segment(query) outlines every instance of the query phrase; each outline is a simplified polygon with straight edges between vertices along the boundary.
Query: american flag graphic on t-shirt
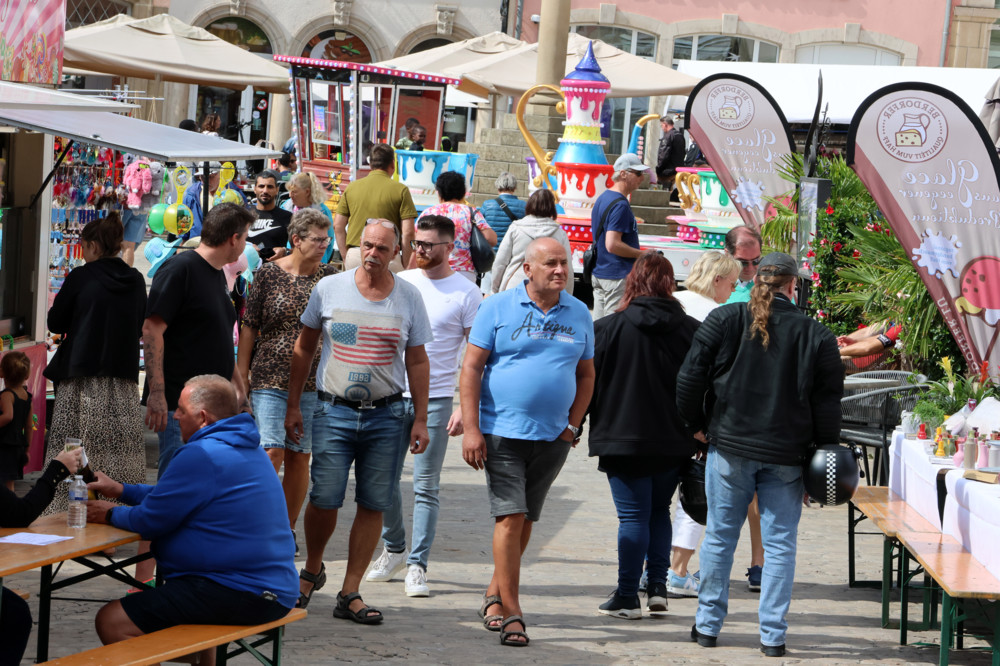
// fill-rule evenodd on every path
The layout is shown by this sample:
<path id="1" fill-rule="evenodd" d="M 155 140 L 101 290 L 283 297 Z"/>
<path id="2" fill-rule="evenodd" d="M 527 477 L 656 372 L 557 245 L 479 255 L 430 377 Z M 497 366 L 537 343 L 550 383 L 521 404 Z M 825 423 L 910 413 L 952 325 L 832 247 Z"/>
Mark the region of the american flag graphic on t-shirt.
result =
<path id="1" fill-rule="evenodd" d="M 358 325 L 352 323 L 338 322 L 330 325 L 333 358 L 345 363 L 368 366 L 387 366 L 392 364 L 397 352 L 401 336 L 400 329 Z"/>

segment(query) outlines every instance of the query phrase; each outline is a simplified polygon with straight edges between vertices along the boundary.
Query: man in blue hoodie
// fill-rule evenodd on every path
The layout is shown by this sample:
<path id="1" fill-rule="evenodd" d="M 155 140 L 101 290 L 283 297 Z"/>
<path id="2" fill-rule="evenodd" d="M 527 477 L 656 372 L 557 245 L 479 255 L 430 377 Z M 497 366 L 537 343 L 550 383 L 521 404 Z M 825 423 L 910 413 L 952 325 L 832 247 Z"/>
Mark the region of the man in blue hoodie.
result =
<path id="1" fill-rule="evenodd" d="M 238 413 L 236 393 L 230 381 L 217 375 L 201 375 L 186 381 L 176 412 L 184 444 L 156 486 L 121 484 L 99 472 L 89 489 L 107 497 L 122 499 L 129 507 L 96 500 L 88 502 L 88 522 L 105 523 L 138 533 L 152 541 L 152 551 L 167 583 L 107 604 L 97 613 L 96 628 L 105 645 L 180 624 L 259 624 L 277 620 L 293 608 L 299 592 L 294 564 L 294 540 L 288 525 L 283 489 L 264 450 L 259 445 L 260 435 L 250 414 Z M 253 514 L 252 529 L 248 529 L 247 516 Z"/>

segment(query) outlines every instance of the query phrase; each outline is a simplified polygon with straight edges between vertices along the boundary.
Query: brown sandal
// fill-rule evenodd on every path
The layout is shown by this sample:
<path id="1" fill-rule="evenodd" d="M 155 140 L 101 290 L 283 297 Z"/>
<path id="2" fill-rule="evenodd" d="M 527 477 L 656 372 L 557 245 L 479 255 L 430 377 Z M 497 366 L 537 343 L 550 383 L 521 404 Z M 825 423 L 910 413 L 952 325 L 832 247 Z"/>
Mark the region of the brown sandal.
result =
<path id="1" fill-rule="evenodd" d="M 479 611 L 480 618 L 483 618 L 483 627 L 489 631 L 498 632 L 501 630 L 501 623 L 504 617 L 499 614 L 495 614 L 487 615 L 487 609 L 492 606 L 497 605 L 502 605 L 502 601 L 500 595 L 492 595 L 488 596 L 484 595 L 483 603 Z"/>

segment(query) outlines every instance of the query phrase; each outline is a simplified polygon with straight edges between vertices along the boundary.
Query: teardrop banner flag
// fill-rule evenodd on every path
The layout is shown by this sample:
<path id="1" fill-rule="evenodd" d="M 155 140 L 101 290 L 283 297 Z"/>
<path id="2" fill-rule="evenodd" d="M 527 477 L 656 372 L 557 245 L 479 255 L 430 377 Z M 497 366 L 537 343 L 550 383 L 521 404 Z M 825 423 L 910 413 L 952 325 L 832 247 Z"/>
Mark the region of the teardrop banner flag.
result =
<path id="1" fill-rule="evenodd" d="M 850 125 L 847 148 L 847 161 L 871 193 L 931 294 L 970 368 L 977 368 L 985 359 L 995 368 L 1000 359 L 998 340 L 1000 313 L 1000 159 L 978 116 L 956 95 L 941 87 L 923 83 L 897 83 L 874 92 L 861 104 Z"/>
<path id="2" fill-rule="evenodd" d="M 769 93 L 751 79 L 735 74 L 717 74 L 707 77 L 698 83 L 689 96 L 685 113 L 687 128 L 734 203 L 745 224 L 758 230 L 771 215 L 766 197 L 779 197 L 795 187 L 781 178 L 778 168 L 782 166 L 782 156 L 795 153 L 794 143 L 785 116 Z"/>

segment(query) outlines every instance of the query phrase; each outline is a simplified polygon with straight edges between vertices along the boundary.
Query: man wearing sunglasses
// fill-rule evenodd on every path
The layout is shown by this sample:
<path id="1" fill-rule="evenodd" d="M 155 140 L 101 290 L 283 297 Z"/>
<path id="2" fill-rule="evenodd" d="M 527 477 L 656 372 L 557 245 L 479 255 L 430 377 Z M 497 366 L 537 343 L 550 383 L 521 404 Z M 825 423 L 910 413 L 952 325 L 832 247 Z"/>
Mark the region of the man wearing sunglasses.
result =
<path id="1" fill-rule="evenodd" d="M 747 226 L 739 226 L 730 230 L 725 237 L 725 252 L 737 260 L 741 266 L 738 282 L 727 303 L 748 302 L 750 297 L 750 290 L 757 272 L 757 268 L 761 261 L 761 237 L 758 232 Z"/>
<path id="2" fill-rule="evenodd" d="M 641 185 L 649 168 L 635 154 L 627 153 L 619 157 L 614 164 L 613 186 L 600 195 L 595 202 L 591 216 L 594 241 L 597 251 L 597 262 L 592 274 L 592 281 L 594 301 L 593 314 L 594 320 L 617 311 L 623 297 L 625 280 L 635 260 L 641 253 L 636 220 L 627 197 Z"/>

